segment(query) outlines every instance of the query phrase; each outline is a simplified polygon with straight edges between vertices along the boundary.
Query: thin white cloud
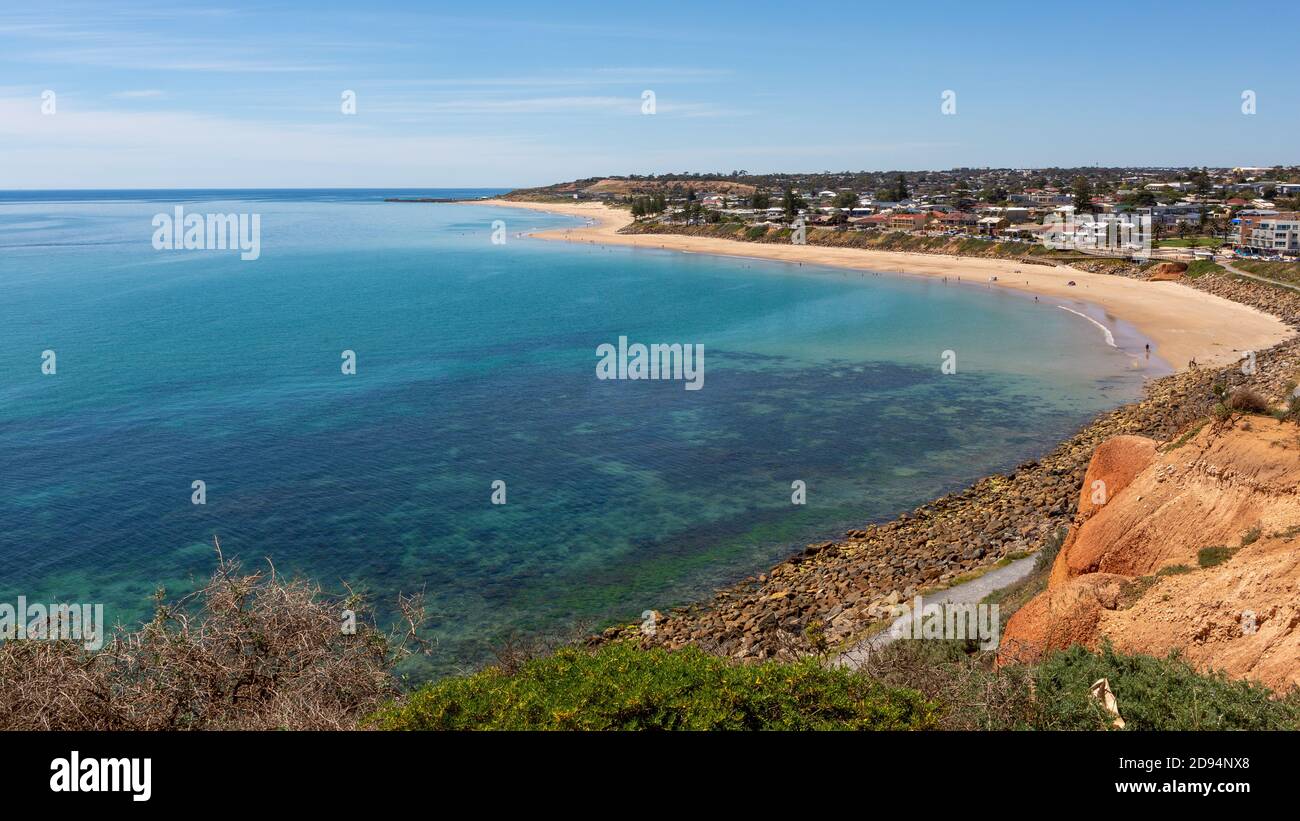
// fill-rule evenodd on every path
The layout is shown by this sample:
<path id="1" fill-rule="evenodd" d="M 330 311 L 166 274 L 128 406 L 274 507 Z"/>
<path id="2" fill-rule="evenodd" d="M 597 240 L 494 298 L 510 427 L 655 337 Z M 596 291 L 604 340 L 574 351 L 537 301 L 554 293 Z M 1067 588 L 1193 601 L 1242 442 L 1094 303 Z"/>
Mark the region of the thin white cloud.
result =
<path id="1" fill-rule="evenodd" d="M 381 103 L 366 109 L 372 113 L 387 113 L 409 115 L 421 113 L 432 114 L 503 114 L 536 113 L 558 114 L 597 111 L 616 113 L 638 113 L 640 104 L 640 97 L 596 96 L 564 96 L 560 97 L 532 97 L 505 99 L 470 98 L 429 102 L 415 102 L 409 101 Z"/>
<path id="2" fill-rule="evenodd" d="M 674 85 L 723 79 L 735 75 L 730 69 L 650 67 L 646 68 L 612 67 L 574 67 L 565 69 L 552 69 L 548 74 L 466 77 L 404 78 L 390 84 L 423 87 L 439 87 L 453 89 L 499 88 L 503 89 L 587 87 L 618 85 L 641 85 L 658 81 L 672 81 Z"/>
<path id="3" fill-rule="evenodd" d="M 292 58 L 293 48 L 311 48 L 314 44 L 300 40 L 258 41 L 245 38 L 234 44 L 229 38 L 145 35 L 140 33 L 148 24 L 160 20 L 193 22 L 194 15 L 223 16 L 221 10 L 185 9 L 183 15 L 164 9 L 134 9 L 97 17 L 92 6 L 79 14 L 75 25 L 61 19 L 47 20 L 30 13 L 26 20 L 0 24 L 0 35 L 12 41 L 4 44 L 7 57 L 34 66 L 57 64 L 135 70 L 213 72 L 251 72 L 266 73 L 324 71 L 331 67 L 319 60 L 296 60 Z"/>
<path id="4" fill-rule="evenodd" d="M 231 49 L 227 48 L 220 56 L 202 57 L 204 51 L 219 51 L 195 44 L 187 46 L 145 46 L 115 45 L 98 47 L 54 49 L 25 52 L 19 59 L 34 63 L 52 63 L 82 66 L 96 66 L 128 70 L 245 73 L 298 73 L 331 71 L 338 67 L 318 62 L 300 63 L 257 57 L 228 57 Z"/>
<path id="5" fill-rule="evenodd" d="M 731 69 L 687 67 L 660 67 L 605 67 L 594 69 L 595 73 L 603 75 L 614 76 L 625 79 L 644 78 L 664 78 L 694 80 L 714 80 L 723 79 L 735 75 Z"/>
<path id="6" fill-rule="evenodd" d="M 639 92 L 621 96 L 605 95 L 508 96 L 496 91 L 444 93 L 435 98 L 385 95 L 369 98 L 357 90 L 368 115 L 381 114 L 408 119 L 418 117 L 516 115 L 558 115 L 575 116 L 587 114 L 604 116 L 641 115 L 642 98 Z M 658 98 L 656 114 L 683 117 L 711 117 L 742 116 L 749 113 L 739 109 L 718 107 L 708 103 Z"/>
<path id="7" fill-rule="evenodd" d="M 526 138 L 485 134 L 454 136 L 401 136 L 376 129 L 340 114 L 336 124 L 311 126 L 245 121 L 186 112 L 150 111 L 142 113 L 59 108 L 57 114 L 43 115 L 30 98 L 0 98 L 0 139 L 5 143 L 6 162 L 0 166 L 0 188 L 153 187 L 250 187 L 358 185 L 436 185 L 489 184 L 519 177 L 538 153 Z"/>

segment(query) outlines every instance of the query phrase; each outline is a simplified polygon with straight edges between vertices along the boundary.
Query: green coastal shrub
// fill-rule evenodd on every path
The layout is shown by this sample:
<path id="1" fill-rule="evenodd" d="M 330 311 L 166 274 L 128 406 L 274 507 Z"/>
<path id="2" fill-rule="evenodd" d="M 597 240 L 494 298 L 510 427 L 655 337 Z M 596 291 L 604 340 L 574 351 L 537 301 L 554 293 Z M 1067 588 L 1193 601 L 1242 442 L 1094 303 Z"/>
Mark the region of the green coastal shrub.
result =
<path id="1" fill-rule="evenodd" d="M 895 641 L 870 658 L 867 673 L 888 686 L 915 690 L 941 706 L 938 729 L 964 731 L 1017 730 L 1110 730 L 1112 719 L 1089 692 L 1093 683 L 1105 677 L 1117 698 L 1127 730 L 1300 729 L 1300 689 L 1284 696 L 1257 685 L 1231 680 L 1218 673 L 1200 674 L 1181 658 L 1119 654 L 1108 646 L 1097 652 L 1078 646 L 1050 653 L 1035 666 L 993 664 L 996 653 L 972 652 L 959 641 Z"/>
<path id="2" fill-rule="evenodd" d="M 402 702 L 390 704 L 370 719 L 372 727 L 395 730 L 700 730 L 823 729 L 898 730 L 931 728 L 936 724 L 937 706 L 910 690 L 888 687 L 863 675 L 840 668 L 828 668 L 814 661 L 738 665 L 691 647 L 672 652 L 659 649 L 642 650 L 631 643 L 619 641 L 591 650 L 570 647 L 526 663 L 512 676 L 496 668 L 427 685 Z"/>
<path id="3" fill-rule="evenodd" d="M 1201 259 L 1192 261 L 1184 273 L 1185 278 L 1195 279 L 1207 274 L 1223 273 L 1226 269 L 1211 260 L 1205 260 Z"/>
<path id="4" fill-rule="evenodd" d="M 1201 421 L 1191 426 L 1175 440 L 1159 448 L 1163 452 L 1168 452 L 1180 448 L 1197 435 L 1204 427 L 1207 422 Z"/>
<path id="5" fill-rule="evenodd" d="M 374 714 L 364 726 L 394 730 L 666 730 L 827 729 L 1108 730 L 1112 720 L 1089 691 L 1093 683 L 1105 677 L 1116 696 L 1127 730 L 1300 730 L 1300 690 L 1281 697 L 1256 684 L 1232 680 L 1219 673 L 1198 673 L 1176 654 L 1165 658 L 1117 653 L 1108 645 L 1097 653 L 1078 646 L 1050 654 L 1035 667 L 994 667 L 991 653 L 972 653 L 958 641 L 898 641 L 886 647 L 869 672 L 854 672 L 811 661 L 738 665 L 690 647 L 679 651 L 643 650 L 628 642 L 605 645 L 595 651 L 570 647 L 526 663 L 513 675 L 496 668 L 431 684 Z"/>
<path id="6" fill-rule="evenodd" d="M 1234 549 L 1224 545 L 1202 548 L 1198 553 L 1198 563 L 1200 567 L 1205 568 L 1213 567 L 1223 563 L 1232 557 L 1235 552 Z"/>
<path id="7" fill-rule="evenodd" d="M 1119 712 L 1129 730 L 1300 730 L 1300 692 L 1276 699 L 1268 689 L 1253 683 L 1231 680 L 1220 673 L 1200 674 L 1178 656 L 1163 657 L 1119 654 L 1108 646 L 1095 653 L 1078 646 L 1049 656 L 1035 670 L 1037 701 L 1042 712 L 1035 722 L 1036 729 L 1097 729 L 1109 726 L 1109 717 L 1088 691 L 1093 682 L 1106 677 L 1117 699 Z"/>

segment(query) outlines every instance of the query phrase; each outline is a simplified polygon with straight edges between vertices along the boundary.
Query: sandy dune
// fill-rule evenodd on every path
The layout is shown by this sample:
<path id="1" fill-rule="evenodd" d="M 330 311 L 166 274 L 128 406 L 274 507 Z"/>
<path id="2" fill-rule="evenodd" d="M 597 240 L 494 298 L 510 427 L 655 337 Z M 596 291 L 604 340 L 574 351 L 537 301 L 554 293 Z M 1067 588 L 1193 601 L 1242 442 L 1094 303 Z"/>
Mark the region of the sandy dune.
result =
<path id="1" fill-rule="evenodd" d="M 1109 326 L 1119 319 L 1131 324 L 1152 341 L 1153 353 L 1180 371 L 1193 359 L 1201 365 L 1230 363 L 1240 357 L 1239 351 L 1266 349 L 1294 333 L 1283 322 L 1260 311 L 1174 282 L 1149 282 L 1102 274 L 1093 274 L 1061 266 L 1028 265 L 1014 261 L 860 249 L 768 244 L 675 235 L 624 235 L 616 232 L 631 221 L 630 213 L 594 202 L 540 203 L 487 200 L 472 203 L 565 214 L 590 219 L 591 225 L 536 233 L 540 239 L 640 247 L 815 264 L 879 272 L 954 278 L 986 286 L 1014 288 L 1052 299 L 1085 301 L 1105 309 Z"/>

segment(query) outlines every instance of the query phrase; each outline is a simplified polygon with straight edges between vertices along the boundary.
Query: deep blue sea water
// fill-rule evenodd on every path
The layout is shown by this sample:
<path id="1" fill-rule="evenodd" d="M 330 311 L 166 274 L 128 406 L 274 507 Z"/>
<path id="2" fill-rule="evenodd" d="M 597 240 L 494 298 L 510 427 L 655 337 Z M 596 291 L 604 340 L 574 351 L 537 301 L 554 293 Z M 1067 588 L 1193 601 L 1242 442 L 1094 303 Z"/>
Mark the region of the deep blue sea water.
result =
<path id="1" fill-rule="evenodd" d="M 483 196 L 493 191 L 386 191 L 0 192 L 0 600 L 104 601 L 111 621 L 145 618 L 156 587 L 179 594 L 212 568 L 211 537 L 252 565 L 269 556 L 279 570 L 305 573 L 336 591 L 344 580 L 386 602 L 399 591 L 426 591 L 437 650 L 417 676 L 479 662 L 510 632 L 552 631 L 680 603 L 766 566 L 805 542 L 878 520 L 1043 453 L 1096 413 L 1138 397 L 1144 372 L 1132 366 L 1142 341 L 1114 319 L 1072 302 L 1113 329 L 1121 347 L 1108 347 L 1097 326 L 1050 303 L 980 285 L 635 249 L 569 245 L 520 237 L 527 230 L 573 224 L 570 218 L 474 205 L 382 203 L 383 196 Z M 151 219 L 179 204 L 192 211 L 260 214 L 261 257 L 243 262 L 236 251 L 155 251 Z M 632 341 L 703 344 L 706 387 L 688 392 L 679 381 L 598 381 L 596 348 L 623 335 Z M 791 505 L 793 480 L 807 482 L 807 505 Z M 343 350 L 357 352 L 357 374 L 340 373 Z M 507 504 L 491 505 L 491 484 L 506 482 Z M 207 504 L 191 504 L 193 480 L 206 482 Z M 941 374 L 943 351 L 957 353 L 958 373 Z M 491 243 L 493 220 L 506 221 L 506 244 Z M 41 373 L 46 349 L 57 355 L 57 374 Z"/>

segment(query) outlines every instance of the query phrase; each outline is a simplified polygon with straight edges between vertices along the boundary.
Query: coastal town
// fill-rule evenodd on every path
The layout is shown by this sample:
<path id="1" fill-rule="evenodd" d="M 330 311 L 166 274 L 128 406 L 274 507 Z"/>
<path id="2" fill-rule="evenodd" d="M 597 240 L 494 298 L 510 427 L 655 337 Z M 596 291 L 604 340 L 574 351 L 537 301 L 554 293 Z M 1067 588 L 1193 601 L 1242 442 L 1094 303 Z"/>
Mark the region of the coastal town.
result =
<path id="1" fill-rule="evenodd" d="M 958 169 L 936 172 L 897 172 L 784 175 L 752 175 L 744 171 L 713 175 L 691 174 L 596 178 L 515 193 L 521 198 L 593 201 L 630 208 L 637 221 L 649 225 L 722 225 L 751 240 L 798 224 L 831 231 L 873 235 L 893 233 L 1003 243 L 1042 244 L 1063 248 L 1132 253 L 1151 248 L 1192 258 L 1238 257 L 1271 262 L 1300 258 L 1300 167 L 1239 167 L 1229 168 Z M 1144 241 L 1117 243 L 1107 238 L 1134 234 Z"/>

